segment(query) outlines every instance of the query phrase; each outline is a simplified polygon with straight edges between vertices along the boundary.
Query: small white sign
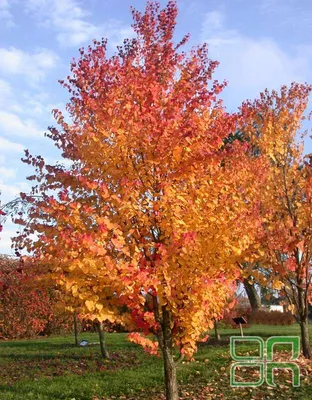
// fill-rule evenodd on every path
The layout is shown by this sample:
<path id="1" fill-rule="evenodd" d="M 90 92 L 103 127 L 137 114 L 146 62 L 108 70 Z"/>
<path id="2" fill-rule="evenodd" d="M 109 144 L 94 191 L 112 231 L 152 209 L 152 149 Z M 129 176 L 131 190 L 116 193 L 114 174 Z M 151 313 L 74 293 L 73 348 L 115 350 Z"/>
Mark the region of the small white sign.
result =
<path id="1" fill-rule="evenodd" d="M 269 308 L 270 311 L 276 311 L 283 312 L 284 310 L 282 305 L 270 305 Z"/>

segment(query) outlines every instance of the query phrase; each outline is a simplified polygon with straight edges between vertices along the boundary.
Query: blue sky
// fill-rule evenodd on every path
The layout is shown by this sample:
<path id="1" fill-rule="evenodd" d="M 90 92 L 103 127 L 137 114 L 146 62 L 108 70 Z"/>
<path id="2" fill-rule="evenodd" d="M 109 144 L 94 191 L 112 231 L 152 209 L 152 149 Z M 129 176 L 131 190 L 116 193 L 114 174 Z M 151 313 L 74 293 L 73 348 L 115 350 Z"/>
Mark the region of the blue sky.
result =
<path id="1" fill-rule="evenodd" d="M 70 60 L 78 55 L 78 48 L 88 44 L 95 38 L 108 37 L 110 54 L 123 39 L 132 35 L 130 5 L 143 11 L 146 1 L 137 0 L 0 0 L 0 186 L 2 203 L 12 200 L 20 191 L 26 191 L 30 187 L 25 177 L 32 172 L 19 161 L 23 155 L 23 149 L 28 148 L 32 154 L 41 154 L 51 162 L 61 159 L 52 142 L 43 137 L 47 127 L 54 123 L 50 111 L 55 108 L 63 109 L 67 100 L 67 94 L 56 81 L 68 76 Z M 228 80 L 229 84 L 222 96 L 228 109 L 234 111 L 244 99 L 256 97 L 264 88 L 277 89 L 283 84 L 289 84 L 292 80 L 312 82 L 312 4 L 310 0 L 178 0 L 179 14 L 176 34 L 178 39 L 186 33 L 191 33 L 191 45 L 208 41 L 211 58 L 221 62 L 215 77 Z M 10 253 L 10 236 L 14 235 L 15 227 L 7 222 L 1 235 L 0 253 Z M 306 142 L 306 151 L 312 151 L 311 143 Z"/>

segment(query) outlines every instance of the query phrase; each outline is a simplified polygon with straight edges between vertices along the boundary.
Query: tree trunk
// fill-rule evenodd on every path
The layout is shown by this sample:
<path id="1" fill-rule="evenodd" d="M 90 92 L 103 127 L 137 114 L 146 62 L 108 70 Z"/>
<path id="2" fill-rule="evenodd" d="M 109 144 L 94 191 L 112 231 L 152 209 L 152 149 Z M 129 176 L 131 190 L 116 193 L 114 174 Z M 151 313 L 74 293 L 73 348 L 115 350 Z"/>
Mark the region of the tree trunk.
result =
<path id="1" fill-rule="evenodd" d="M 99 334 L 100 346 L 101 354 L 103 358 L 108 359 L 110 358 L 105 339 L 103 327 L 103 323 L 102 322 L 98 322 L 97 325 L 97 329 Z"/>
<path id="2" fill-rule="evenodd" d="M 79 346 L 78 337 L 78 330 L 77 315 L 76 310 L 74 313 L 74 328 L 75 344 L 77 346 Z"/>
<path id="3" fill-rule="evenodd" d="M 220 341 L 220 333 L 218 331 L 217 321 L 215 318 L 214 323 L 215 337 L 217 341 Z"/>
<path id="4" fill-rule="evenodd" d="M 310 359 L 312 359 L 312 352 L 310 344 L 309 336 L 309 332 L 308 321 L 306 318 L 299 321 L 301 332 L 302 351 L 305 358 Z"/>
<path id="5" fill-rule="evenodd" d="M 165 346 L 163 350 L 164 366 L 165 376 L 166 398 L 168 400 L 178 400 L 178 389 L 177 384 L 176 367 L 173 359 L 172 352 Z"/>
<path id="6" fill-rule="evenodd" d="M 248 279 L 245 278 L 243 282 L 251 307 L 253 313 L 261 308 L 261 300 L 258 294 L 254 284 L 249 283 Z"/>
<path id="7" fill-rule="evenodd" d="M 308 359 L 312 359 L 312 354 L 309 337 L 308 318 L 308 302 L 306 292 L 302 287 L 302 281 L 298 278 L 298 285 L 299 283 L 298 292 L 298 314 L 301 333 L 302 351 L 304 357 Z"/>
<path id="8" fill-rule="evenodd" d="M 163 306 L 163 319 L 162 330 L 161 334 L 159 338 L 160 346 L 162 350 L 164 363 L 165 384 L 166 392 L 166 400 L 179 400 L 178 391 L 176 368 L 175 362 L 173 358 L 172 333 L 170 326 L 170 316 L 168 311 Z"/>

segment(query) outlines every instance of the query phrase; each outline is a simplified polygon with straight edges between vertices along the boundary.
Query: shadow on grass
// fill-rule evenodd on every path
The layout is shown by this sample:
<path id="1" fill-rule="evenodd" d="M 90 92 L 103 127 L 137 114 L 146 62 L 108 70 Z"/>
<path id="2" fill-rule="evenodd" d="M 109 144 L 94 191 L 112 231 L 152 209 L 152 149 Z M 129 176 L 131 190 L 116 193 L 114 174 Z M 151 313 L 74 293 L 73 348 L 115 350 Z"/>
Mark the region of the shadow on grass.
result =
<path id="1" fill-rule="evenodd" d="M 40 340 L 36 340 L 34 341 L 13 341 L 5 342 L 7 341 L 0 342 L 0 349 L 3 348 L 7 348 L 28 349 L 33 349 L 34 347 L 42 349 L 47 349 L 62 350 L 66 348 L 70 348 L 74 349 L 76 348 L 80 348 L 80 346 L 76 346 L 75 344 L 65 343 L 55 343 L 48 341 L 41 342 Z"/>
<path id="2" fill-rule="evenodd" d="M 5 354 L 1 354 L 0 359 L 4 359 L 9 360 L 23 362 L 21 361 L 60 360 L 71 360 L 75 361 L 77 360 L 81 361 L 86 360 L 106 360 L 101 356 L 99 347 L 95 347 L 94 351 L 86 353 L 82 351 L 78 353 L 70 353 L 68 354 L 64 353 L 60 354 L 56 354 L 50 353 L 51 354 L 37 353 L 30 354 L 18 353 L 20 354 L 13 353 Z M 119 352 L 111 352 L 111 357 L 109 361 L 111 363 L 126 359 L 140 358 L 137 351 L 130 350 L 121 353 Z"/>
<path id="3" fill-rule="evenodd" d="M 29 354 L 25 355 L 17 354 L 9 354 L 1 355 L 0 357 L 1 359 L 14 360 L 22 362 L 24 361 L 47 360 L 58 360 L 62 359 L 69 360 L 92 360 L 97 357 L 96 356 L 97 354 L 92 353 L 94 354 L 63 354 L 59 355 L 51 354 Z M 99 357 L 100 359 L 100 354 Z"/>
<path id="4" fill-rule="evenodd" d="M 99 343 L 93 337 L 90 341 L 90 338 L 82 336 L 81 340 L 87 340 L 91 343 L 85 347 L 81 346 L 77 346 L 73 343 L 68 343 L 64 342 L 58 343 L 53 342 L 53 338 L 41 340 L 5 341 L 0 342 L 0 355 L 2 349 L 6 351 L 14 351 L 23 353 L 28 354 L 28 350 L 30 352 L 36 351 L 43 352 L 60 352 L 65 350 L 74 351 L 88 351 L 99 348 Z M 116 350 L 129 351 L 137 349 L 137 345 L 127 341 L 116 343 L 116 341 L 112 340 L 108 337 L 107 340 L 107 344 L 108 348 L 114 351 Z"/>

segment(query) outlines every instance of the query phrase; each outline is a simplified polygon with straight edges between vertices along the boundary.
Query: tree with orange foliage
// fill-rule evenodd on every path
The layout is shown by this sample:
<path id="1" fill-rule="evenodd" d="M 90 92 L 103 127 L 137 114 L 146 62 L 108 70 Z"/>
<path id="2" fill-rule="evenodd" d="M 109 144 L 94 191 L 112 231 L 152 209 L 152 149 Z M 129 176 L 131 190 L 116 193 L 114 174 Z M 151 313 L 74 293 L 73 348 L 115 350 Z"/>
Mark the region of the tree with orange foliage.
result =
<path id="1" fill-rule="evenodd" d="M 258 259 L 264 267 L 272 270 L 273 288 L 283 291 L 289 302 L 289 307 L 295 315 L 301 329 L 302 349 L 305 357 L 312 358 L 311 346 L 309 342 L 308 321 L 308 307 L 311 294 L 312 268 L 312 221 L 311 217 L 312 205 L 312 171 L 311 156 L 305 160 L 303 153 L 303 147 L 299 136 L 305 118 L 305 112 L 312 87 L 310 85 L 293 83 L 289 88 L 282 86 L 280 93 L 265 91 L 257 101 L 244 103 L 241 110 L 242 114 L 242 131 L 251 144 L 254 150 L 254 155 L 260 154 L 267 158 L 269 165 L 265 185 L 258 185 L 261 196 L 260 214 L 262 221 L 262 231 L 259 242 L 255 244 L 255 255 L 258 251 Z M 258 279 L 262 280 L 263 276 L 259 274 Z"/>
<path id="2" fill-rule="evenodd" d="M 226 113 L 217 96 L 224 86 L 211 78 L 217 64 L 209 59 L 206 45 L 194 48 L 187 54 L 179 49 L 188 41 L 186 36 L 177 46 L 173 41 L 177 7 L 173 0 L 162 11 L 156 2 L 148 2 L 144 14 L 132 9 L 136 38 L 126 41 L 114 57 L 106 58 L 106 41 L 96 42 L 86 50 L 82 49 L 80 59 L 71 63 L 71 75 L 63 85 L 72 96 L 67 108 L 72 121 L 68 124 L 60 111 L 53 111 L 60 129 L 50 128 L 49 136 L 62 151 L 63 157 L 74 161 L 68 169 L 59 165 L 46 165 L 42 157 L 33 157 L 27 153 L 24 161 L 36 167 L 36 174 L 29 178 L 38 182 L 30 195 L 22 194 L 22 198 L 29 203 L 26 232 L 16 240 L 18 245 L 28 250 L 33 256 L 65 290 L 84 302 L 90 313 L 97 313 L 103 321 L 120 322 L 132 330 L 129 339 L 143 345 L 148 352 L 163 355 L 167 399 L 178 400 L 176 368 L 173 352 L 175 346 L 182 356 L 192 358 L 202 334 L 213 328 L 213 319 L 221 315 L 237 275 L 237 259 L 251 244 L 258 225 L 252 215 L 257 215 L 257 195 L 254 190 L 255 175 L 261 171 L 261 157 L 251 160 L 246 151 L 248 143 L 236 143 L 230 146 L 223 142 L 236 127 L 236 116 Z M 157 339 L 156 343 L 146 336 L 152 333 Z M 120 307 L 130 311 L 121 315 Z M 30 239 L 34 232 L 38 239 Z"/>

